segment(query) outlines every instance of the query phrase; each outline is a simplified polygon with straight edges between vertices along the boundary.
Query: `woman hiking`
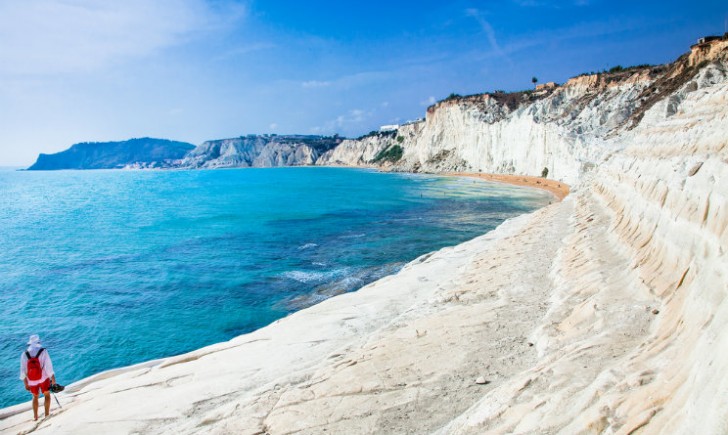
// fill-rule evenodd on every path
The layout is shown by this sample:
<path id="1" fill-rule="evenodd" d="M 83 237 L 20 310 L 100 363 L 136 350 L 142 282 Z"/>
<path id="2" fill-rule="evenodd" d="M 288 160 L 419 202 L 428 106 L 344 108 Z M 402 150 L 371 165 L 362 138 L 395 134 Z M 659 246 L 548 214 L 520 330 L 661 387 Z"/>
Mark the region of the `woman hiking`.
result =
<path id="1" fill-rule="evenodd" d="M 50 412 L 50 393 L 51 385 L 55 384 L 55 376 L 51 360 L 47 350 L 42 347 L 39 336 L 34 334 L 30 336 L 27 350 L 21 354 L 20 369 L 20 379 L 24 381 L 25 387 L 33 396 L 32 406 L 35 420 L 38 420 L 38 405 L 39 393 L 41 390 L 45 398 L 44 406 L 45 410 L 45 417 L 48 417 Z"/>

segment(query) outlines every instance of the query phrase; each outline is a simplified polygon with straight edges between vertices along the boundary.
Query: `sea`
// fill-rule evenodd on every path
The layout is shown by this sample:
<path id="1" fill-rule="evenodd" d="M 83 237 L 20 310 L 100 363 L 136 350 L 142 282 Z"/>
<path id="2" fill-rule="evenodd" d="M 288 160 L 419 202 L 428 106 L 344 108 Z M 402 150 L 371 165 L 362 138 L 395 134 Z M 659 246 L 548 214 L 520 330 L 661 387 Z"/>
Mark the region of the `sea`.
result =
<path id="1" fill-rule="evenodd" d="M 182 353 L 251 332 L 289 314 L 345 292 L 350 292 L 394 272 L 423 254 L 466 241 L 495 228 L 506 219 L 535 210 L 553 199 L 545 192 L 467 178 L 381 172 L 342 168 L 295 167 L 285 168 L 170 171 L 138 170 L 53 171 L 43 172 L 0 169 L 0 408 L 31 399 L 19 378 L 19 358 L 30 334 L 38 334 L 51 355 L 58 382 L 65 385 L 102 371 Z"/>

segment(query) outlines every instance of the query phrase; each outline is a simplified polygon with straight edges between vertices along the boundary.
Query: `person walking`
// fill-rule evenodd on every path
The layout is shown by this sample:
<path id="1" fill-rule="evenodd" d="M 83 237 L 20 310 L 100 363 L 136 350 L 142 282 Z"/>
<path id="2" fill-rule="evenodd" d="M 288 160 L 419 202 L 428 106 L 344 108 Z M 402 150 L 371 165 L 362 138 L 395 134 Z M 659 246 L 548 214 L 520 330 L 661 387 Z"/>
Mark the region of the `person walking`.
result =
<path id="1" fill-rule="evenodd" d="M 56 383 L 52 362 L 47 350 L 42 347 L 40 337 L 34 334 L 30 336 L 27 350 L 21 354 L 20 369 L 20 379 L 24 381 L 25 387 L 33 396 L 32 406 L 35 420 L 38 420 L 39 392 L 42 392 L 45 398 L 44 406 L 45 410 L 45 417 L 48 417 L 50 412 L 50 386 Z"/>

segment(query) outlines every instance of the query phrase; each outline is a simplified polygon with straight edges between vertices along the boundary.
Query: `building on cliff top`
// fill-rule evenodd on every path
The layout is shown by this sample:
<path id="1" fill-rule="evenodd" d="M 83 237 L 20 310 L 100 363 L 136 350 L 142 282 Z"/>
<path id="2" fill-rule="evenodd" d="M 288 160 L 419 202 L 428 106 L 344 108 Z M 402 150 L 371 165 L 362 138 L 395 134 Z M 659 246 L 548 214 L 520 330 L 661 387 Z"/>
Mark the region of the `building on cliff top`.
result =
<path id="1" fill-rule="evenodd" d="M 537 85 L 533 94 L 539 96 L 544 95 L 555 89 L 559 86 L 557 83 L 553 82 L 549 82 Z"/>
<path id="2" fill-rule="evenodd" d="M 554 82 L 548 82 L 541 84 L 537 85 L 535 90 L 537 91 L 544 90 L 548 90 L 555 89 L 559 85 Z"/>
<path id="3" fill-rule="evenodd" d="M 399 125 L 395 124 L 393 125 L 384 125 L 380 127 L 380 132 L 388 132 L 395 131 L 399 129 Z"/>
<path id="4" fill-rule="evenodd" d="M 722 39 L 720 36 L 710 35 L 708 36 L 702 37 L 697 40 L 697 45 L 703 44 Z"/>
<path id="5" fill-rule="evenodd" d="M 408 120 L 402 124 L 402 126 L 414 124 L 422 122 L 426 121 L 425 120 L 425 118 L 423 117 L 412 120 Z"/>
<path id="6" fill-rule="evenodd" d="M 698 39 L 696 44 L 691 45 L 690 61 L 689 65 L 694 66 L 699 63 L 700 60 L 704 59 L 713 48 L 716 45 L 728 40 L 728 31 L 722 36 L 711 35 L 702 37 Z"/>
<path id="7" fill-rule="evenodd" d="M 708 46 L 715 42 L 728 40 L 728 31 L 724 35 L 720 36 L 714 35 L 710 35 L 698 38 L 696 44 L 692 45 L 691 48 L 693 50 L 707 46 Z"/>

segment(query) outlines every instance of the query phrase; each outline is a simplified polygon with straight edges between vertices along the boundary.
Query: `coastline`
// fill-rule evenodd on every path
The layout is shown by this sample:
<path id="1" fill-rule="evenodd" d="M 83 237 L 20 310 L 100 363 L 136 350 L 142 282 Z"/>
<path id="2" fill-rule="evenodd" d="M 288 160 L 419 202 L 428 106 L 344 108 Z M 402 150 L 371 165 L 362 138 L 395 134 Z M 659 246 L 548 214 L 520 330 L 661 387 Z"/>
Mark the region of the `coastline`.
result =
<path id="1" fill-rule="evenodd" d="M 581 433 L 617 425 L 628 434 L 655 420 L 649 434 L 674 425 L 650 410 L 657 406 L 682 406 L 666 398 L 680 392 L 680 380 L 694 368 L 690 358 L 678 378 L 659 368 L 647 371 L 651 358 L 663 361 L 659 349 L 674 337 L 663 333 L 663 323 L 675 317 L 668 304 L 682 304 L 682 298 L 665 300 L 634 280 L 633 256 L 625 254 L 620 239 L 612 237 L 615 215 L 603 186 L 592 184 L 559 202 L 505 221 L 492 231 L 461 244 L 421 256 L 397 272 L 353 292 L 333 297 L 253 332 L 181 355 L 105 372 L 72 384 L 59 397 L 64 409 L 53 408 L 51 418 L 36 423 L 28 420 L 28 403 L 0 411 L 0 433 L 229 433 L 252 434 L 335 433 L 422 433 L 455 434 L 564 432 Z M 628 227 L 617 230 L 639 240 L 642 236 Z M 709 434 L 718 420 L 706 420 L 702 427 Z M 489 175 L 471 174 L 476 178 L 493 181 Z M 644 342 L 654 340 L 655 346 L 645 351 Z"/>
<path id="2" fill-rule="evenodd" d="M 54 407 L 51 418 L 36 423 L 28 421 L 29 401 L 0 410 L 0 431 L 34 427 L 30 430 L 70 433 L 89 433 L 96 429 L 85 429 L 93 421 L 78 415 L 102 397 L 134 389 L 144 396 L 164 393 L 153 386 L 170 384 L 178 377 L 199 376 L 203 373 L 214 378 L 225 378 L 223 383 L 235 386 L 231 391 L 244 390 L 255 395 L 257 384 L 285 383 L 289 376 L 288 371 L 296 367 L 295 361 L 306 360 L 309 368 L 326 362 L 327 356 L 339 354 L 341 350 L 363 345 L 368 339 L 390 324 L 417 305 L 427 307 L 431 298 L 442 299 L 442 290 L 452 290 L 452 280 L 458 276 L 458 270 L 470 269 L 470 261 L 475 253 L 485 255 L 492 245 L 519 234 L 523 225 L 544 208 L 507 220 L 490 232 L 455 246 L 428 253 L 409 263 L 398 273 L 384 277 L 354 292 L 335 296 L 311 307 L 303 309 L 258 330 L 181 355 L 158 359 L 102 372 L 68 385 L 65 392 L 58 395 L 64 407 L 61 411 Z M 112 432 L 130 432 L 136 430 L 135 422 L 145 415 L 151 420 L 157 420 L 139 402 L 139 397 L 135 396 L 121 406 L 125 411 L 114 409 L 113 415 L 125 414 L 128 418 L 103 428 Z M 217 369 L 215 364 L 201 364 L 197 362 L 219 354 L 218 360 L 228 358 L 235 359 L 240 353 L 256 355 L 255 361 L 237 369 L 232 373 Z M 264 379 L 257 378 L 252 382 L 231 379 L 242 373 L 267 371 L 271 371 Z M 64 425 L 53 424 L 61 414 L 76 415 L 70 423 L 64 415 Z M 208 389 L 198 384 L 199 390 L 188 396 L 196 402 L 200 401 L 199 393 Z M 167 373 L 171 367 L 176 368 L 176 373 Z M 311 349 L 306 343 L 316 343 Z M 181 404 L 192 405 L 184 399 Z M 274 359 L 277 363 L 266 364 Z M 213 379 L 212 384 L 221 384 Z"/>
<path id="3" fill-rule="evenodd" d="M 710 340 L 726 321 L 706 310 L 689 311 L 690 297 L 672 297 L 683 283 L 682 295 L 694 295 L 699 307 L 713 307 L 714 276 L 700 277 L 669 265 L 662 272 L 664 257 L 643 249 L 652 234 L 634 230 L 651 215 L 619 225 L 625 207 L 646 204 L 635 188 L 616 179 L 624 170 L 617 166 L 608 181 L 593 181 L 562 201 L 509 220 L 492 231 L 467 242 L 420 257 L 400 270 L 355 292 L 340 295 L 293 314 L 255 332 L 185 354 L 131 367 L 74 384 L 58 396 L 65 408 L 53 410 L 51 417 L 34 424 L 21 410 L 0 420 L 0 433 L 229 433 L 252 434 L 335 433 L 426 433 L 449 434 L 515 433 L 599 433 L 614 427 L 618 433 L 696 432 L 721 434 L 728 408 L 715 406 L 714 397 L 721 397 L 720 373 L 726 364 Z M 680 415 L 685 403 L 672 398 L 697 393 L 704 409 L 714 409 L 708 417 Z M 714 375 L 709 388 L 695 389 L 689 380 L 696 371 Z M 707 170 L 691 180 L 693 189 L 716 189 Z M 642 254 L 644 275 L 635 270 L 634 261 Z M 703 219 L 703 209 L 695 207 L 689 219 Z M 709 244 L 709 228 L 694 238 Z M 679 260 L 685 265 L 696 258 L 688 251 Z M 707 341 L 701 337 L 706 324 L 712 329 Z M 659 278 L 662 292 L 647 285 Z M 673 331 L 686 319 L 686 333 Z M 620 190 L 621 197 L 607 190 L 613 185 Z M 712 270 L 725 276 L 724 264 Z M 715 254 L 705 245 L 708 258 Z M 637 255 L 627 250 L 638 246 Z"/>
<path id="4" fill-rule="evenodd" d="M 565 197 L 569 195 L 571 187 L 567 184 L 560 181 L 540 177 L 521 175 L 502 174 L 480 173 L 458 172 L 439 174 L 439 175 L 465 177 L 481 179 L 487 181 L 513 185 L 529 187 L 547 191 L 554 195 L 557 201 L 562 201 Z"/>
<path id="5" fill-rule="evenodd" d="M 162 357 L 140 362 L 126 366 L 116 367 L 93 374 L 67 385 L 64 393 L 58 394 L 62 401 L 65 396 L 74 397 L 80 394 L 84 394 L 85 389 L 106 381 L 123 378 L 130 373 L 145 371 L 177 364 L 179 359 L 185 360 L 188 356 L 213 349 L 212 352 L 218 352 L 218 348 L 230 342 L 235 341 L 269 327 L 285 319 L 283 318 L 252 332 L 231 338 L 230 340 L 211 344 L 182 354 Z M 423 262 L 436 254 L 458 248 L 475 240 L 489 235 L 501 227 L 500 226 L 486 233 L 477 235 L 473 238 L 462 243 L 426 253 L 408 263 L 404 267 L 405 269 Z M 22 414 L 30 410 L 30 402 L 28 401 L 0 408 L 0 432 L 4 431 L 2 421 Z M 376 172 L 388 172 L 375 167 L 365 166 L 340 166 L 328 165 L 326 166 L 294 166 L 289 168 L 313 168 L 326 167 L 369 171 Z M 96 171 L 122 171 L 126 170 L 139 171 L 164 171 L 168 169 L 151 168 L 135 169 L 101 169 Z M 400 273 L 393 273 L 350 293 L 356 293 L 369 286 L 374 286 L 380 281 L 387 281 Z M 411 175 L 432 176 L 468 176 L 468 174 L 436 174 L 412 172 Z M 511 220 L 517 219 L 531 213 L 526 213 L 505 221 L 501 225 Z M 312 307 L 308 307 L 290 314 L 293 315 Z M 241 169 L 239 168 L 217 168 L 221 169 Z M 506 183 L 516 185 L 524 185 L 516 183 Z M 255 168 L 259 169 L 272 169 L 270 168 Z M 336 295 L 331 298 L 343 296 Z"/>

